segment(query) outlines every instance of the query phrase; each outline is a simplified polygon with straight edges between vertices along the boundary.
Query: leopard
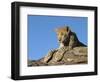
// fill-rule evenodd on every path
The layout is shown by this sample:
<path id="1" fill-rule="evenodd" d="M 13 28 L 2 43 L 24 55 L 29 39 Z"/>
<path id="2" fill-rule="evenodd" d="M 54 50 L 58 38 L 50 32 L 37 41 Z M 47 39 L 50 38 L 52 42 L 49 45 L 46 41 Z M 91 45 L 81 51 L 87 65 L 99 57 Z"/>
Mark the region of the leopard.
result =
<path id="1" fill-rule="evenodd" d="M 79 40 L 75 32 L 71 31 L 70 27 L 69 26 L 65 26 L 63 27 L 58 28 L 54 31 L 56 31 L 59 44 L 59 49 L 64 47 L 68 47 L 68 50 L 70 50 L 74 48 L 75 47 L 83 46 L 86 47 L 86 45 L 79 41 Z"/>
<path id="2" fill-rule="evenodd" d="M 46 63 L 50 61 L 53 57 L 53 55 L 56 62 L 61 60 L 65 52 L 71 50 L 75 47 L 81 47 L 79 46 L 84 47 L 86 47 L 86 45 L 79 41 L 79 40 L 75 32 L 72 31 L 69 26 L 65 26 L 61 27 L 55 29 L 57 35 L 59 46 L 58 48 L 50 51 L 49 52 L 44 58 L 44 62 Z M 54 53 L 58 54 L 54 56 Z"/>

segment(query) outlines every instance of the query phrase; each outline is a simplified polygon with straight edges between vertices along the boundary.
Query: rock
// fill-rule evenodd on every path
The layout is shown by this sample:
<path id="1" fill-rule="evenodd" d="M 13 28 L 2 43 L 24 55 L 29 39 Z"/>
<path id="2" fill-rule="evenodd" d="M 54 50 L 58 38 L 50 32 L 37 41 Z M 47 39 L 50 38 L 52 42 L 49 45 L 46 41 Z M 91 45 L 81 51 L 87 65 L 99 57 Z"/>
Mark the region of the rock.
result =
<path id="1" fill-rule="evenodd" d="M 57 50 L 52 50 L 49 52 L 48 53 L 44 58 L 43 62 L 46 63 L 51 59 L 53 55 L 56 51 Z"/>
<path id="2" fill-rule="evenodd" d="M 87 46 L 78 40 L 78 38 L 75 32 L 72 32 L 70 28 L 67 26 L 63 26 L 65 27 L 58 28 L 56 32 L 57 32 L 58 40 L 60 45 L 59 48 L 61 49 L 55 49 L 48 52 L 46 56 L 38 60 L 28 61 L 28 66 L 43 66 L 58 65 L 64 65 L 79 64 L 84 64 L 88 63 L 88 57 Z M 59 35 L 61 36 L 58 36 Z"/>
<path id="3" fill-rule="evenodd" d="M 45 57 L 39 60 L 31 62 L 31 65 L 27 65 L 30 66 L 42 66 L 57 65 L 64 65 L 79 64 L 84 64 L 88 63 L 88 59 L 87 56 L 88 58 L 87 51 L 87 47 L 76 47 L 71 50 L 67 50 L 69 49 L 67 47 L 63 47 L 63 48 L 57 50 L 53 50 L 49 52 L 48 53 Z"/>

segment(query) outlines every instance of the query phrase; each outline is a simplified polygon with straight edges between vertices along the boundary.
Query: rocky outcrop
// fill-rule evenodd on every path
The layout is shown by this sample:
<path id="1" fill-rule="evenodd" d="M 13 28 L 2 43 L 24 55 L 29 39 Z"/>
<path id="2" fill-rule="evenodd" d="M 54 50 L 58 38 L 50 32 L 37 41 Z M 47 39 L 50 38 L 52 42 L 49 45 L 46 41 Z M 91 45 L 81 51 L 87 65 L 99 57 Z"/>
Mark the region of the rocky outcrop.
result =
<path id="1" fill-rule="evenodd" d="M 77 36 L 75 32 L 72 32 L 70 28 L 68 27 L 70 26 L 65 26 L 63 27 L 58 28 L 56 29 L 59 45 L 59 49 L 55 49 L 48 52 L 46 56 L 39 60 L 35 61 L 28 62 L 28 66 L 42 66 L 47 65 L 45 66 L 56 65 L 67 65 L 71 64 L 69 65 L 74 64 L 84 64 L 88 63 L 88 57 L 87 46 L 83 44 L 83 43 L 79 41 Z"/>
<path id="2" fill-rule="evenodd" d="M 88 57 L 87 52 L 88 54 L 87 49 L 87 47 L 85 47 L 79 46 L 81 47 L 76 47 L 71 50 L 67 50 L 69 49 L 67 47 L 63 47 L 63 48 L 57 50 L 53 50 L 49 52 L 48 53 L 45 57 L 41 59 L 36 61 L 31 61 L 29 64 L 28 62 L 28 66 L 43 66 L 58 65 L 64 65 L 79 64 L 84 64 L 88 63 L 88 58 L 87 60 Z"/>

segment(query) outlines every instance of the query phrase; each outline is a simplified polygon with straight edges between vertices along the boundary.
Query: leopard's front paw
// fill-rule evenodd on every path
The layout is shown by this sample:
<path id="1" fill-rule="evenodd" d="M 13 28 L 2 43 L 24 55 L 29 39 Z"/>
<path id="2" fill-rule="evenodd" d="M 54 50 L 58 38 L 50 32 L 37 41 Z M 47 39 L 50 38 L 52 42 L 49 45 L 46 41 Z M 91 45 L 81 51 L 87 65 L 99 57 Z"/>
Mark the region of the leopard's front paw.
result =
<path id="1" fill-rule="evenodd" d="M 68 46 L 60 48 L 61 51 L 68 51 L 68 49 L 69 51 Z"/>

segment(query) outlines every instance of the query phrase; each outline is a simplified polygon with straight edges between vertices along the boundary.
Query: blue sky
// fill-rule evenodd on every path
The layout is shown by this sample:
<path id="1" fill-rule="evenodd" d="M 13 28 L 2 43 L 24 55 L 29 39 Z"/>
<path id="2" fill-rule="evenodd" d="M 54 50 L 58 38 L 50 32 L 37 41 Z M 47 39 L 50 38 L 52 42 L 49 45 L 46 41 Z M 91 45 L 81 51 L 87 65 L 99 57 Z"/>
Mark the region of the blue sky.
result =
<path id="1" fill-rule="evenodd" d="M 87 35 L 88 29 L 87 31 L 88 18 L 86 17 L 77 17 L 61 16 L 47 16 L 39 15 L 41 16 L 37 15 L 28 15 L 28 59 L 31 60 L 37 60 L 43 57 L 47 54 L 49 50 L 54 49 L 59 47 L 59 45 L 57 41 L 57 38 L 55 30 L 56 28 L 67 25 L 68 26 L 70 27 L 72 31 L 76 33 L 80 41 L 87 45 Z"/>

